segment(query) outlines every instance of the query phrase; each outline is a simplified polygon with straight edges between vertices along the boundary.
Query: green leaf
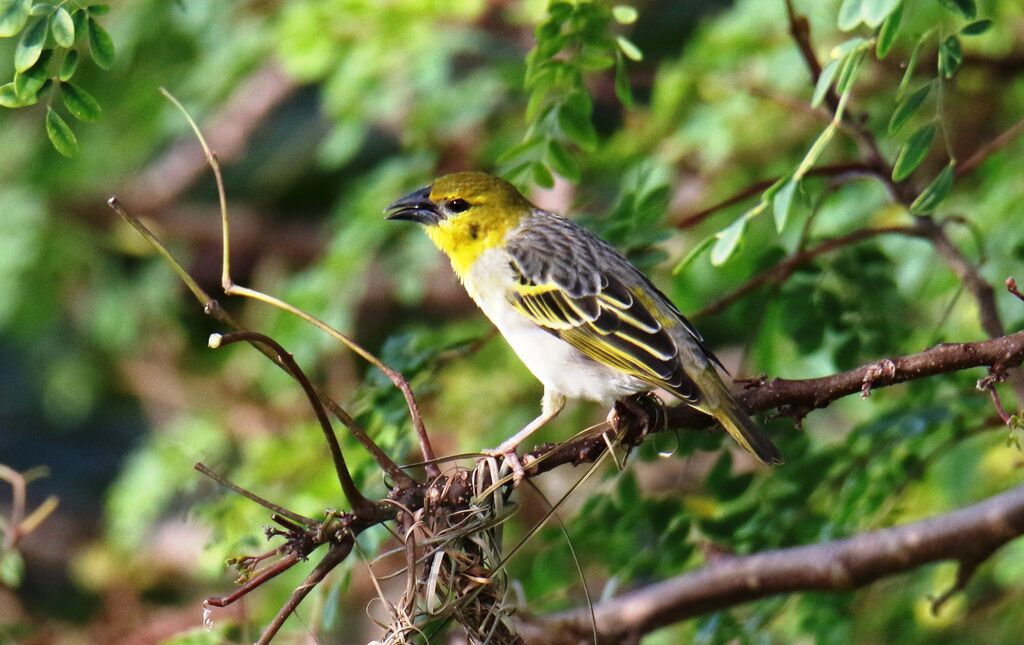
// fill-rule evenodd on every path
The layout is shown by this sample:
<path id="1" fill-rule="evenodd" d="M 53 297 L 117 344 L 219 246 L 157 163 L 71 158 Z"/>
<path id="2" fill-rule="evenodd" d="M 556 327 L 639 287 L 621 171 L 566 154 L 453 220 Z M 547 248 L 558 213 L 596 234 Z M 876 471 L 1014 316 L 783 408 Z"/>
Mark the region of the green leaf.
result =
<path id="1" fill-rule="evenodd" d="M 840 29 L 844 31 L 849 31 L 857 27 L 862 22 L 862 6 L 863 0 L 844 0 L 839 10 L 837 24 Z"/>
<path id="2" fill-rule="evenodd" d="M 66 81 L 73 77 L 76 70 L 79 57 L 77 50 L 69 50 L 65 56 L 61 64 L 59 72 L 59 79 L 62 81 Z"/>
<path id="3" fill-rule="evenodd" d="M 51 31 L 57 44 L 63 47 L 70 47 L 74 44 L 75 36 L 75 32 L 74 23 L 70 14 L 64 7 L 59 7 L 54 14 L 51 25 Z"/>
<path id="4" fill-rule="evenodd" d="M 636 9 L 627 5 L 617 5 L 612 8 L 613 17 L 619 24 L 632 24 L 637 20 L 638 14 Z"/>
<path id="5" fill-rule="evenodd" d="M 41 54 L 36 63 L 29 69 L 22 73 L 15 73 L 14 86 L 15 90 L 21 98 L 25 100 L 34 99 L 42 88 L 48 77 L 47 70 L 48 66 L 53 54 L 53 50 L 47 48 Z"/>
<path id="6" fill-rule="evenodd" d="M 620 52 L 616 52 L 615 85 L 615 92 L 618 99 L 626 109 L 632 109 L 633 105 L 633 99 L 630 81 L 624 58 Z"/>
<path id="7" fill-rule="evenodd" d="M 51 108 L 47 108 L 47 113 L 45 121 L 46 129 L 49 139 L 56 150 L 61 154 L 67 157 L 74 157 L 78 151 L 78 142 L 72 130 L 62 118 Z"/>
<path id="8" fill-rule="evenodd" d="M 936 131 L 935 123 L 929 123 L 916 131 L 900 149 L 893 167 L 892 179 L 897 182 L 902 181 L 911 175 L 924 159 L 931 148 Z"/>
<path id="9" fill-rule="evenodd" d="M 29 15 L 34 17 L 38 17 L 50 14 L 54 9 L 53 5 L 45 2 L 40 2 L 32 5 Z"/>
<path id="10" fill-rule="evenodd" d="M 86 23 L 88 15 L 85 9 L 75 9 L 72 13 L 72 19 L 75 33 L 79 35 L 84 34 L 87 30 L 87 23 Z"/>
<path id="11" fill-rule="evenodd" d="M 931 213 L 949 194 L 953 185 L 955 164 L 951 161 L 947 165 L 920 194 L 910 206 L 910 212 L 919 215 Z"/>
<path id="12" fill-rule="evenodd" d="M 532 165 L 532 172 L 534 181 L 540 186 L 544 188 L 550 188 L 554 186 L 554 178 L 550 171 L 543 163 L 538 162 Z"/>
<path id="13" fill-rule="evenodd" d="M 10 588 L 17 588 L 21 584 L 24 574 L 24 561 L 19 552 L 12 549 L 8 550 L 0 551 L 0 584 Z"/>
<path id="14" fill-rule="evenodd" d="M 865 50 L 859 49 L 846 58 L 839 72 L 836 82 L 836 91 L 841 95 L 845 94 L 851 87 L 860 69 L 865 56 Z"/>
<path id="15" fill-rule="evenodd" d="M 88 23 L 88 33 L 91 55 L 96 64 L 103 69 L 109 69 L 113 66 L 115 57 L 115 51 L 113 42 L 109 35 L 98 23 L 95 19 L 89 16 Z"/>
<path id="16" fill-rule="evenodd" d="M 930 92 L 933 83 L 928 83 L 921 87 L 898 104 L 891 117 L 888 127 L 889 134 L 894 134 L 899 131 L 902 127 L 918 109 Z"/>
<path id="17" fill-rule="evenodd" d="M 961 31 L 962 34 L 967 35 L 979 35 L 988 31 L 993 24 L 993 21 L 989 19 L 978 20 L 965 26 Z"/>
<path id="18" fill-rule="evenodd" d="M 977 12 L 977 7 L 974 0 L 939 0 L 942 5 L 948 10 L 954 13 L 957 13 L 969 20 L 973 20 L 976 16 Z"/>
<path id="19" fill-rule="evenodd" d="M 773 200 L 773 212 L 774 220 L 777 232 L 781 233 L 784 229 L 789 216 L 794 195 L 800 180 L 789 179 L 774 195 Z"/>
<path id="20" fill-rule="evenodd" d="M 98 119 L 101 113 L 101 108 L 98 102 L 89 93 L 77 86 L 68 82 L 61 83 L 61 94 L 65 105 L 70 113 L 80 120 L 87 121 L 94 121 Z"/>
<path id="21" fill-rule="evenodd" d="M 712 235 L 707 237 L 692 249 L 672 270 L 672 275 L 677 275 L 687 267 L 694 260 L 716 241 L 716 236 Z"/>
<path id="22" fill-rule="evenodd" d="M 810 105 L 815 108 L 821 105 L 838 71 L 843 59 L 836 59 L 827 64 L 822 70 L 814 89 L 812 96 Z"/>
<path id="23" fill-rule="evenodd" d="M 897 92 L 897 98 L 901 97 L 908 86 L 915 70 L 924 44 L 930 34 L 925 34 L 919 39 L 914 48 L 909 59 L 904 73 L 899 84 Z"/>
<path id="24" fill-rule="evenodd" d="M 810 148 L 794 173 L 794 178 L 798 180 L 802 178 L 812 168 L 831 140 L 834 136 L 838 126 L 836 122 L 832 121 L 819 135 Z"/>
<path id="25" fill-rule="evenodd" d="M 901 4 L 902 0 L 863 0 L 861 7 L 861 18 L 870 28 L 875 28 L 882 24 Z"/>
<path id="26" fill-rule="evenodd" d="M 901 2 L 897 7 L 885 20 L 882 24 L 879 32 L 876 44 L 876 57 L 880 60 L 884 59 L 888 54 L 898 34 L 902 19 L 903 11 L 903 5 Z"/>
<path id="27" fill-rule="evenodd" d="M 31 5 L 30 0 L 0 0 L 0 38 L 4 38 L 13 36 L 20 32 L 27 22 Z"/>
<path id="28" fill-rule="evenodd" d="M 578 109 L 571 107 L 568 102 L 558 108 L 558 123 L 561 130 L 572 142 L 589 152 L 595 149 L 598 141 L 597 135 L 589 116 Z"/>
<path id="29" fill-rule="evenodd" d="M 23 33 L 15 51 L 14 60 L 15 71 L 24 72 L 33 66 L 41 55 L 46 39 L 49 23 L 49 19 L 41 19 L 34 23 Z"/>
<path id="30" fill-rule="evenodd" d="M 26 98 L 24 98 L 17 93 L 14 83 L 12 82 L 4 85 L 0 86 L 0 107 L 9 108 L 13 109 L 27 106 L 35 104 L 38 99 L 36 95 Z"/>
<path id="31" fill-rule="evenodd" d="M 109 5 L 105 4 L 94 4 L 87 7 L 88 12 L 93 15 L 98 16 L 106 15 L 110 10 Z"/>
<path id="32" fill-rule="evenodd" d="M 634 61 L 638 62 L 643 60 L 643 54 L 637 46 L 629 40 L 623 36 L 617 36 L 616 41 L 619 48 L 625 56 Z"/>
<path id="33" fill-rule="evenodd" d="M 940 45 L 938 59 L 938 69 L 943 76 L 948 79 L 953 77 L 963 61 L 963 55 L 960 41 L 957 36 L 951 35 L 944 40 Z"/>
<path id="34" fill-rule="evenodd" d="M 581 176 L 581 170 L 578 162 L 568 149 L 558 141 L 550 140 L 547 146 L 547 158 L 553 170 L 566 179 L 574 183 L 579 181 Z"/>
<path id="35" fill-rule="evenodd" d="M 716 240 L 711 250 L 710 259 L 712 265 L 717 266 L 724 264 L 735 251 L 743 235 L 748 219 L 748 213 L 741 216 L 725 229 L 716 234 Z"/>

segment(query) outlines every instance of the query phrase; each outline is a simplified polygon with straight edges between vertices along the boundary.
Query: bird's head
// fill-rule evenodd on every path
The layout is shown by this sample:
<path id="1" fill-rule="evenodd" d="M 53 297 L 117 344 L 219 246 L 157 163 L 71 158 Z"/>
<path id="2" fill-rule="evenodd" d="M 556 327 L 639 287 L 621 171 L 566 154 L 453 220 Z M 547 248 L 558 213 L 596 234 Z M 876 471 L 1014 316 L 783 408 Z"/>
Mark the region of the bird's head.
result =
<path id="1" fill-rule="evenodd" d="M 461 172 L 440 177 L 429 186 L 409 194 L 394 202 L 386 209 L 387 219 L 413 221 L 422 224 L 431 240 L 450 258 L 457 273 L 461 275 L 471 267 L 481 253 L 503 243 L 506 234 L 532 212 L 533 206 L 513 185 L 504 180 L 482 172 Z"/>

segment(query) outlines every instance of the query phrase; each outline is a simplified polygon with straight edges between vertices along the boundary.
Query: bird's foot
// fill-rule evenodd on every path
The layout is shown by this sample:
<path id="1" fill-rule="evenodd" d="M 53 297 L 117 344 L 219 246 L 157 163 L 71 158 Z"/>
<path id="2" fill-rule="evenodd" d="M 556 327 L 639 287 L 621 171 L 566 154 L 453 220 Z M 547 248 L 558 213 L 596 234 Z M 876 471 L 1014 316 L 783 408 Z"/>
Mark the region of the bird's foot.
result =
<path id="1" fill-rule="evenodd" d="M 645 437 L 648 433 L 662 431 L 667 425 L 667 416 L 663 402 L 655 394 L 648 392 L 641 392 L 616 402 L 608 416 L 608 420 L 617 433 L 625 425 L 635 421 L 639 430 L 639 438 Z"/>
<path id="2" fill-rule="evenodd" d="M 506 464 L 511 468 L 513 478 L 512 481 L 513 487 L 517 487 L 520 482 L 525 478 L 525 471 L 522 463 L 516 451 L 516 446 L 507 446 L 503 444 L 497 448 L 481 450 L 481 453 L 488 457 L 500 458 Z"/>

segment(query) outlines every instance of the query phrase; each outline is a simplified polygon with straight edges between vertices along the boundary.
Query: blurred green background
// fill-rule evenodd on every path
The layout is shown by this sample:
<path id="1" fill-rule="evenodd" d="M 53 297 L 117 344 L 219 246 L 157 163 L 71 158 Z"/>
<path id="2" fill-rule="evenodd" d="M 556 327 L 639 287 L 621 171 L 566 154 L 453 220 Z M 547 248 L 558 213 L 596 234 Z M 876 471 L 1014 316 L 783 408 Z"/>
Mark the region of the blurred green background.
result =
<path id="1" fill-rule="evenodd" d="M 627 252 L 690 315 L 789 254 L 861 228 L 910 224 L 911 217 L 877 178 L 861 172 L 809 176 L 802 182 L 780 232 L 771 208 L 748 219 L 731 253 L 710 239 L 758 204 L 757 194 L 702 217 L 691 217 L 756 182 L 793 173 L 831 117 L 824 106 L 810 107 L 813 87 L 781 0 L 658 0 L 549 6 L 545 0 L 120 2 L 94 18 L 110 35 L 117 53 L 110 70 L 97 66 L 81 33 L 75 82 L 103 108 L 96 122 L 79 121 L 52 89 L 35 106 L 0 110 L 0 463 L 19 470 L 46 465 L 50 475 L 29 485 L 29 508 L 56 494 L 60 508 L 20 545 L 0 585 L 0 642 L 250 642 L 310 566 L 299 567 L 214 617 L 214 631 L 202 629 L 201 599 L 233 588 L 225 557 L 264 549 L 265 511 L 202 480 L 191 465 L 200 460 L 269 499 L 314 516 L 341 501 L 327 452 L 300 389 L 260 354 L 240 345 L 211 352 L 205 338 L 217 328 L 160 258 L 104 205 L 111 193 L 147 222 L 211 293 L 218 293 L 220 233 L 215 185 L 184 119 L 158 91 L 164 86 L 188 107 L 221 157 L 232 220 L 234 280 L 282 297 L 354 336 L 412 379 L 440 453 L 494 446 L 534 416 L 542 390 L 463 293 L 442 258 L 415 227 L 383 221 L 382 207 L 445 171 L 496 170 L 518 182 L 539 205 L 570 214 Z M 794 425 L 788 417 L 767 422 L 788 463 L 770 472 L 757 468 L 714 434 L 691 432 L 649 440 L 624 473 L 608 467 L 563 513 L 595 598 L 697 568 L 716 550 L 744 553 L 829 539 L 942 513 L 1022 483 L 1021 454 L 975 383 L 984 373 L 974 369 L 844 399 Z M 810 378 L 949 341 L 982 340 L 977 304 L 925 241 L 887 234 L 828 253 L 695 323 L 736 377 Z M 849 108 L 891 163 L 914 132 L 935 123 L 938 133 L 910 182 L 920 190 L 954 158 L 961 163 L 1024 116 L 1024 8 L 1017 0 L 863 2 L 903 12 L 888 56 L 876 56 L 877 21 L 849 19 L 851 1 L 795 2 L 809 20 L 814 50 L 823 65 L 862 43 L 863 61 L 849 88 Z M 1024 543 L 1014 542 L 991 559 L 937 617 L 930 614 L 928 596 L 945 590 L 956 576 L 953 564 L 932 566 L 847 594 L 794 594 L 701 617 L 650 635 L 644 642 L 1017 642 L 1024 615 Z M 952 217 L 947 233 L 992 285 L 1007 331 L 1024 327 L 1024 307 L 999 286 L 1009 274 L 1024 280 L 1022 142 L 1012 138 L 956 183 L 933 217 Z M 397 458 L 416 460 L 402 399 L 380 375 L 318 331 L 264 305 L 221 300 L 234 315 L 281 342 Z M 373 593 L 363 560 L 351 558 L 303 604 L 280 641 L 365 642 L 377 633 L 363 611 Z M 579 606 L 584 596 L 562 532 L 546 528 L 511 564 L 525 605 L 538 611 Z M 606 410 L 578 403 L 540 437 L 563 438 L 605 416 Z M 815 161 L 818 167 L 857 163 L 864 153 L 845 127 Z M 45 132 L 47 104 L 64 117 L 78 140 L 77 156 L 59 155 Z M 346 436 L 347 457 L 367 491 L 380 496 L 385 486 L 369 458 Z M 522 534 L 546 507 L 525 492 L 507 540 Z M 889 127 L 900 97 L 932 83 L 903 128 Z M 0 39 L 0 85 L 13 78 L 18 37 Z M 562 493 L 581 473 L 565 467 L 540 479 L 550 497 Z M 382 529 L 360 539 L 369 554 L 390 539 Z M 1007 407 L 1021 404 L 1000 386 Z"/>

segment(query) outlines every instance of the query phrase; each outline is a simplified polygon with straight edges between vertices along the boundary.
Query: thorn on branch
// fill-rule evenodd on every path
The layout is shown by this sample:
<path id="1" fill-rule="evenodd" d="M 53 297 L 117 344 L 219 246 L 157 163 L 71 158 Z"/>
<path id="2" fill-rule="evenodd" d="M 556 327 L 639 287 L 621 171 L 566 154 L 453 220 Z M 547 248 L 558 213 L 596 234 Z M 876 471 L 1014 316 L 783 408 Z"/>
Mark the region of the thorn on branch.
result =
<path id="1" fill-rule="evenodd" d="M 861 398 L 864 399 L 869 397 L 873 386 L 876 381 L 884 377 L 890 379 L 896 377 L 896 365 L 892 360 L 885 358 L 868 367 L 862 380 L 861 393 Z"/>

